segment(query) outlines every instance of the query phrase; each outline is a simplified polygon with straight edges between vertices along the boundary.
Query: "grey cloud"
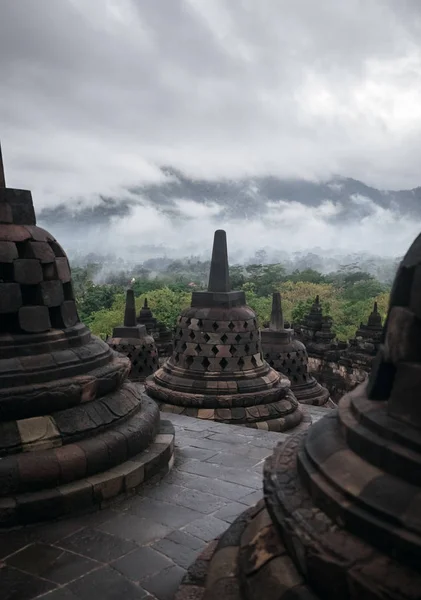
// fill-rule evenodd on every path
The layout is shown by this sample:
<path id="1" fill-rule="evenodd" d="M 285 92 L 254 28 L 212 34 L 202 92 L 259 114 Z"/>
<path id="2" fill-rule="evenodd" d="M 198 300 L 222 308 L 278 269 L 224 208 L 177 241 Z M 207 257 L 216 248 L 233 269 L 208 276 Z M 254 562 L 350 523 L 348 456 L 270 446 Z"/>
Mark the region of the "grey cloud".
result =
<path id="1" fill-rule="evenodd" d="M 259 0 L 0 0 L 0 125 L 8 179 L 12 185 L 32 188 L 39 206 L 77 197 L 95 198 L 98 193 L 116 194 L 142 180 L 159 178 L 159 165 L 170 164 L 193 176 L 214 178 L 270 173 L 287 177 L 329 177 L 333 172 L 357 178 L 381 187 L 411 187 L 420 183 L 419 166 L 421 113 L 417 107 L 421 91 L 420 8 L 416 1 L 372 0 Z M 405 64 L 406 57 L 412 57 L 412 65 Z"/>

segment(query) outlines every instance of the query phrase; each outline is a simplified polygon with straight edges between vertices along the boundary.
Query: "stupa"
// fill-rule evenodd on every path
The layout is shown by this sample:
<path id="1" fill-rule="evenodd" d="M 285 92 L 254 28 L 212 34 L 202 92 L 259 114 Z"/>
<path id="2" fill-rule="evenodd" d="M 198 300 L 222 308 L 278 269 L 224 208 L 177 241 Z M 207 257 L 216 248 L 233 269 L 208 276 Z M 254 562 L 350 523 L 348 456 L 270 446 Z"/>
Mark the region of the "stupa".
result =
<path id="1" fill-rule="evenodd" d="M 173 347 L 173 333 L 162 323 L 157 320 L 153 315 L 153 313 L 148 304 L 147 298 L 145 298 L 143 307 L 141 309 L 137 317 L 137 324 L 145 326 L 148 333 L 153 336 L 160 357 L 167 357 L 171 355 Z"/>
<path id="2" fill-rule="evenodd" d="M 145 325 L 141 325 L 137 324 L 136 319 L 135 298 L 133 289 L 128 289 L 126 293 L 126 302 L 124 320 L 124 325 L 114 328 L 112 336 L 106 341 L 113 350 L 128 357 L 131 362 L 131 366 L 129 377 L 130 381 L 143 382 L 150 375 L 156 371 L 158 367 L 158 353 L 154 339 L 147 331 Z"/>
<path id="3" fill-rule="evenodd" d="M 308 370 L 308 355 L 305 345 L 301 342 L 294 338 L 294 329 L 285 328 L 280 293 L 275 291 L 272 298 L 272 309 L 269 327 L 261 330 L 262 347 L 264 358 L 270 366 L 285 375 L 291 382 L 291 389 L 297 399 L 301 403 L 321 406 L 329 402 L 329 406 L 333 406 L 329 396 L 329 391 L 318 383 Z"/>
<path id="4" fill-rule="evenodd" d="M 372 354 L 377 351 L 381 341 L 383 329 L 381 316 L 378 311 L 378 307 L 377 302 L 374 301 L 373 310 L 369 316 L 367 324 L 360 323 L 360 328 L 356 331 L 355 340 L 359 341 L 358 346 L 361 350 Z"/>
<path id="5" fill-rule="evenodd" d="M 76 510 L 98 507 L 115 495 L 132 490 L 162 467 L 167 467 L 173 453 L 173 429 L 169 423 L 161 422 L 158 407 L 137 386 L 127 380 L 131 361 L 112 351 L 108 345 L 93 335 L 79 320 L 73 292 L 69 262 L 63 249 L 51 234 L 37 226 L 31 192 L 5 187 L 4 172 L 0 162 L 0 311 L 0 527 L 57 517 Z"/>
<path id="6" fill-rule="evenodd" d="M 335 334 L 332 330 L 332 321 L 331 317 L 323 315 L 322 308 L 320 302 L 319 295 L 317 295 L 312 305 L 308 314 L 300 325 L 300 331 L 301 337 L 305 340 L 311 341 L 317 344 L 325 344 L 329 345 L 335 338 Z"/>
<path id="7" fill-rule="evenodd" d="M 226 235 L 225 231 L 219 230 L 215 232 L 208 291 L 193 291 L 191 307 L 181 312 L 176 329 L 173 354 L 155 374 L 146 380 L 145 384 L 148 394 L 160 403 L 161 410 L 217 421 L 282 432 L 299 424 L 303 418 L 303 410 L 292 393 L 289 380 L 269 366 L 263 359 L 260 336 L 255 313 L 247 306 L 244 291 L 231 291 L 230 285 Z"/>
<path id="8" fill-rule="evenodd" d="M 415 241 L 401 263 L 393 287 L 381 345 L 368 380 L 340 400 L 338 407 L 307 430 L 287 439 L 266 462 L 264 472 L 264 501 L 241 515 L 218 541 L 211 544 L 189 571 L 176 598 L 182 600 L 189 598 L 212 600 L 219 598 L 255 600 L 259 598 L 329 600 L 345 599 L 352 600 L 415 600 L 421 597 L 421 406 L 419 399 L 421 384 L 421 234 Z"/>

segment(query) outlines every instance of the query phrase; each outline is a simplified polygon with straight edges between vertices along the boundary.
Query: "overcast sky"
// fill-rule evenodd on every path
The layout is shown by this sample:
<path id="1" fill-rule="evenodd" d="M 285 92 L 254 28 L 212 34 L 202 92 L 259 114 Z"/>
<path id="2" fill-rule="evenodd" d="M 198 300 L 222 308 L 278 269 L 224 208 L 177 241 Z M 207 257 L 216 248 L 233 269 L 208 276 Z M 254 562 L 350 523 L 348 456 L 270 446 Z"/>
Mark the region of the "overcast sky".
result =
<path id="1" fill-rule="evenodd" d="M 421 185 L 421 0 L 0 0 L 0 132 L 8 185 L 32 190 L 36 208 L 76 199 L 95 201 L 102 193 L 123 196 L 128 186 L 163 178 L 159 166 L 172 165 L 192 177 L 212 179 L 266 174 L 324 180 L 336 174 L 356 178 L 382 189 L 407 189 Z M 404 253 L 420 226 L 415 221 L 375 207 L 366 219 L 340 228 L 331 224 L 323 209 L 284 204 L 269 221 L 225 224 L 234 249 L 255 250 L 270 241 L 272 247 L 293 250 L 320 247 L 394 255 Z M 109 239 L 91 240 L 95 246 L 101 243 L 120 248 L 141 238 L 146 242 L 169 240 L 183 254 L 183 241 L 197 247 L 212 235 L 207 207 L 187 212 L 183 232 L 152 206 L 143 206 L 129 218 L 112 224 Z"/>
<path id="2" fill-rule="evenodd" d="M 383 188 L 406 188 L 421 185 L 421 1 L 397 0 L 0 0 L 0 132 L 9 185 L 29 188 L 44 197 L 39 202 L 110 191 L 144 180 L 160 177 L 156 165 L 171 164 L 196 177 L 238 176 L 271 172 L 282 176 L 327 177 L 333 173 L 351 176 Z"/>

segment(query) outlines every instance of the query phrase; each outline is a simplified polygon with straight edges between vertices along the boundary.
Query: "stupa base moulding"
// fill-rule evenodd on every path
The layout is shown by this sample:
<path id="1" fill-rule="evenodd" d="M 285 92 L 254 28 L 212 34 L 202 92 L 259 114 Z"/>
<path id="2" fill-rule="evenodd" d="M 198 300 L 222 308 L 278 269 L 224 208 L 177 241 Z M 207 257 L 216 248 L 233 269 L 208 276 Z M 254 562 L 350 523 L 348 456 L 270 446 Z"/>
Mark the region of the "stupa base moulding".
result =
<path id="1" fill-rule="evenodd" d="M 189 568 L 176 595 L 175 600 L 259 600 L 318 600 L 357 599 L 378 600 L 397 598 L 409 600 L 420 600 L 421 574 L 378 550 L 363 540 L 338 527 L 323 511 L 317 508 L 298 479 L 296 456 L 308 432 L 303 432 L 292 437 L 279 446 L 265 464 L 265 499 L 241 514 L 221 536 L 210 543 Z M 280 466 L 282 474 L 282 486 L 275 481 Z"/>
<path id="2" fill-rule="evenodd" d="M 120 497 L 133 495 L 144 483 L 159 473 L 163 475 L 170 471 L 174 460 L 174 428 L 169 421 L 162 420 L 158 426 L 158 430 L 149 444 L 143 451 L 127 460 L 98 473 L 87 476 L 81 479 L 46 489 L 0 498 L 0 528 L 6 528 L 59 518 L 103 508 Z M 118 457 L 118 451 L 110 443 L 112 438 L 120 434 L 120 439 L 124 439 L 124 428 L 120 427 L 121 431 L 112 431 L 113 436 L 99 435 L 89 440 L 91 452 L 91 459 L 102 460 L 106 458 L 100 454 L 115 452 Z M 69 467 L 65 459 L 72 455 L 80 459 L 81 444 L 62 448 L 65 452 L 55 452 L 60 468 L 64 470 Z M 139 432 L 144 433 L 145 426 L 140 423 L 130 423 L 127 427 L 139 427 Z M 39 460 L 44 457 L 31 457 Z"/>

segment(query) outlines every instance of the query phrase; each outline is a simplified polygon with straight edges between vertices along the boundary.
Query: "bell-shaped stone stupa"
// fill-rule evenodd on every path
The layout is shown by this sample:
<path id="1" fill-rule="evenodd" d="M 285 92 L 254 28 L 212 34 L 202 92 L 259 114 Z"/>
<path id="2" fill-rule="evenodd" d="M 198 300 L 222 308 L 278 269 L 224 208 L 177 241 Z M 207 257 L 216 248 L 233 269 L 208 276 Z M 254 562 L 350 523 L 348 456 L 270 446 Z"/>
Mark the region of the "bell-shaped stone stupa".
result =
<path id="1" fill-rule="evenodd" d="M 381 316 L 378 311 L 378 307 L 377 302 L 374 302 L 373 310 L 369 316 L 367 324 L 360 323 L 360 328 L 356 331 L 355 339 L 361 339 L 361 343 L 371 344 L 373 348 L 369 347 L 369 351 L 377 350 L 381 341 L 383 329 Z"/>
<path id="2" fill-rule="evenodd" d="M 154 317 L 153 313 L 148 304 L 147 298 L 145 298 L 143 307 L 141 309 L 137 317 L 137 324 L 145 326 L 148 333 L 153 336 L 158 352 L 159 357 L 167 357 L 172 354 L 173 344 L 173 335 L 172 331 Z"/>
<path id="3" fill-rule="evenodd" d="M 160 429 L 160 417 L 157 405 L 126 379 L 131 366 L 129 360 L 113 352 L 107 344 L 91 334 L 88 328 L 79 321 L 72 285 L 69 265 L 65 252 L 53 236 L 37 225 L 30 191 L 7 188 L 3 185 L 0 191 L 0 527 L 51 518 L 77 510 L 101 505 L 108 498 L 136 487 L 159 466 L 167 465 L 172 455 L 173 435 L 157 436 Z M 150 458 L 143 451 L 155 447 L 158 459 L 149 466 Z M 0 184 L 5 184 L 2 164 L 0 159 Z M 164 423 L 161 431 L 171 431 Z"/>
<path id="4" fill-rule="evenodd" d="M 264 356 L 269 365 L 286 376 L 291 382 L 291 389 L 297 399 L 301 403 L 321 406 L 327 403 L 331 404 L 328 390 L 320 385 L 308 371 L 308 355 L 304 344 L 294 338 L 294 329 L 285 328 L 280 293 L 275 291 L 272 300 L 272 309 L 269 327 L 261 330 L 262 347 Z"/>
<path id="5" fill-rule="evenodd" d="M 217 230 L 215 234 L 210 273 L 208 291 L 193 292 L 191 306 L 182 312 L 176 329 L 173 354 L 156 373 L 146 381 L 146 391 L 160 403 L 161 410 L 180 413 L 191 416 L 259 428 L 281 431 L 291 428 L 300 423 L 303 417 L 302 409 L 292 393 L 289 380 L 269 366 L 263 359 L 260 336 L 255 313 L 246 304 L 244 291 L 231 291 L 230 287 L 226 235 L 225 231 Z"/>
<path id="6" fill-rule="evenodd" d="M 335 338 L 335 334 L 332 330 L 332 321 L 331 317 L 323 315 L 322 308 L 319 297 L 317 294 L 308 314 L 304 319 L 300 327 L 300 333 L 304 341 L 308 340 L 318 344 L 330 344 Z"/>
<path id="7" fill-rule="evenodd" d="M 219 540 L 209 547 L 190 572 L 177 596 L 177 600 L 190 598 L 212 600 L 223 597 L 252 600 L 260 598 L 328 600 L 346 599 L 351 600 L 415 600 L 421 597 L 421 305 L 421 234 L 413 244 L 399 267 L 393 288 L 381 346 L 368 380 L 340 400 L 338 407 L 307 430 L 287 439 L 266 462 L 264 472 L 264 488 L 265 500 L 239 517 Z"/>
<path id="8" fill-rule="evenodd" d="M 136 316 L 134 292 L 133 289 L 128 289 L 126 293 L 126 302 L 124 320 L 124 325 L 114 328 L 112 337 L 107 340 L 107 342 L 113 350 L 126 356 L 131 360 L 131 369 L 129 375 L 129 379 L 133 381 L 142 382 L 150 375 L 154 373 L 158 367 L 158 354 L 154 339 L 147 331 L 145 325 L 140 325 L 136 323 Z"/>

